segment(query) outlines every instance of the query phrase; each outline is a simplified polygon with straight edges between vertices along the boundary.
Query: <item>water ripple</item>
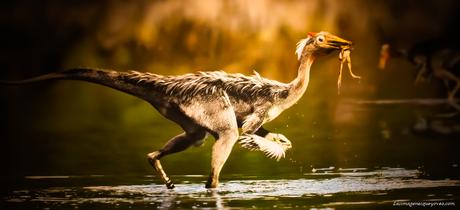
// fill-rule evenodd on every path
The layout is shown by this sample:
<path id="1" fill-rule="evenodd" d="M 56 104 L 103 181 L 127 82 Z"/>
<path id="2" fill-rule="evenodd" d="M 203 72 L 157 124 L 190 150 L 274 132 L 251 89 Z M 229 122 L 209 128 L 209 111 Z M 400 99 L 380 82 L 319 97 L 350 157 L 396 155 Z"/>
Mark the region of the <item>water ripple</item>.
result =
<path id="1" fill-rule="evenodd" d="M 63 187 L 55 186 L 36 189 L 25 189 L 15 190 L 2 199 L 8 204 L 21 203 L 39 203 L 69 205 L 79 205 L 95 203 L 117 205 L 124 204 L 131 205 L 135 204 L 150 205 L 163 208 L 180 205 L 184 207 L 203 207 L 209 205 L 214 208 L 228 204 L 228 202 L 258 200 L 272 200 L 289 199 L 290 204 L 295 203 L 296 199 L 304 200 L 309 199 L 322 205 L 332 204 L 337 205 L 337 200 L 326 201 L 328 197 L 337 197 L 344 193 L 348 196 L 358 194 L 362 197 L 368 195 L 384 197 L 388 196 L 388 200 L 382 199 L 380 203 L 390 202 L 390 194 L 396 190 L 410 189 L 414 190 L 422 189 L 454 187 L 458 191 L 460 180 L 432 180 L 420 178 L 420 171 L 400 168 L 383 168 L 379 170 L 369 171 L 365 169 L 338 169 L 333 171 L 319 170 L 313 173 L 307 173 L 302 176 L 291 179 L 256 179 L 223 181 L 218 189 L 211 190 L 205 189 L 202 176 L 175 176 L 175 180 L 185 180 L 181 183 L 176 184 L 176 188 L 172 190 L 166 189 L 163 184 L 150 184 L 144 179 L 143 184 L 129 185 L 81 186 Z M 376 202 L 367 198 L 349 202 L 353 204 L 366 204 Z M 33 177 L 32 180 L 54 179 L 54 177 Z M 458 195 L 446 194 L 439 199 L 449 199 Z M 201 180 L 192 182 L 187 180 L 193 178 Z M 69 181 L 77 177 L 68 176 Z M 104 176 L 98 176 L 99 179 L 104 179 Z M 64 179 L 61 175 L 58 179 Z M 338 203 L 346 203 L 344 200 Z M 322 198 L 316 200 L 313 198 Z"/>

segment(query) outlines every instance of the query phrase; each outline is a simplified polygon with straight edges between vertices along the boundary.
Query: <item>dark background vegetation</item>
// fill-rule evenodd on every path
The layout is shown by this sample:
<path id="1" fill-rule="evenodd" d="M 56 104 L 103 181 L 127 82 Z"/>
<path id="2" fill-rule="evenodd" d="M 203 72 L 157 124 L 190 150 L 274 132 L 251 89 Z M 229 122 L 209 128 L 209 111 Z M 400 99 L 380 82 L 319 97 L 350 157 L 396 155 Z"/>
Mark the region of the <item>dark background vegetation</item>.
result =
<path id="1" fill-rule="evenodd" d="M 295 77 L 298 64 L 294 54 L 296 41 L 306 37 L 309 31 L 328 31 L 353 41 L 356 45 L 352 55 L 354 72 L 364 77 L 358 82 L 345 75 L 341 96 L 337 95 L 336 82 L 339 65 L 337 55 L 319 59 L 313 67 L 310 87 L 300 103 L 268 125 L 270 129 L 285 135 L 295 144 L 287 159 L 277 162 L 267 159 L 261 154 L 236 147 L 223 173 L 264 174 L 302 173 L 315 167 L 376 167 L 385 166 L 430 169 L 427 173 L 448 176 L 458 176 L 458 136 L 414 133 L 412 127 L 417 118 L 426 114 L 447 110 L 445 106 L 434 107 L 392 106 L 379 107 L 346 103 L 349 98 L 371 100 L 376 99 L 445 98 L 442 82 L 435 79 L 428 83 L 414 85 L 415 67 L 403 59 L 392 60 L 385 71 L 377 69 L 381 44 L 388 43 L 402 49 L 409 48 L 419 41 L 441 36 L 448 40 L 458 39 L 454 32 L 458 27 L 459 1 L 402 1 L 330 0 L 308 1 L 229 1 L 198 0 L 180 1 L 59 1 L 55 0 L 33 1 L 19 0 L 2 3 L 0 11 L 1 35 L 0 80 L 14 80 L 81 66 L 115 69 L 122 71 L 134 69 L 162 74 L 180 74 L 197 71 L 220 70 L 250 74 L 256 69 L 263 77 L 288 82 Z M 179 127 L 163 118 L 148 104 L 136 98 L 105 87 L 77 81 L 52 81 L 17 87 L 0 87 L 1 106 L 0 113 L 2 124 L 0 135 L 2 173 L 7 176 L 30 175 L 107 174 L 148 174 L 152 171 L 144 155 L 158 148 L 180 131 Z M 210 147 L 214 140 L 209 138 L 204 146 L 165 158 L 164 167 L 173 174 L 207 174 L 209 170 Z"/>

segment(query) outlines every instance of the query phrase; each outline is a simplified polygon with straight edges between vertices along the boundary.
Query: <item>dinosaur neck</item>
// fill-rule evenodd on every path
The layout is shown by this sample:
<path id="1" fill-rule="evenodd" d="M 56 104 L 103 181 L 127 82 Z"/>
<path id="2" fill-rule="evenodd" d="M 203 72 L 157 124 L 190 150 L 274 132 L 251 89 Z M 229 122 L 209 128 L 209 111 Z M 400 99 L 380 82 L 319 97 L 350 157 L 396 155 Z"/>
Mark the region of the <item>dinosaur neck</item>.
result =
<path id="1" fill-rule="evenodd" d="M 285 102 L 285 108 L 287 108 L 295 104 L 302 96 L 305 92 L 308 86 L 310 77 L 310 70 L 315 58 L 312 54 L 307 54 L 302 56 L 301 62 L 298 69 L 298 74 L 296 78 L 292 81 L 289 83 L 290 89 L 290 93 Z"/>

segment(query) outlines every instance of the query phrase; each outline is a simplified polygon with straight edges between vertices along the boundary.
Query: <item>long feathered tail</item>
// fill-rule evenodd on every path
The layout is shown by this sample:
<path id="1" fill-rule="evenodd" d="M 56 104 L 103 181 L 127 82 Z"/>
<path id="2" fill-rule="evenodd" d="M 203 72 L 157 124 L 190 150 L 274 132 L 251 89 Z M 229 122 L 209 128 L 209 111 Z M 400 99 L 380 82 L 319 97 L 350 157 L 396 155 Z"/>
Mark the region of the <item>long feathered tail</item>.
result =
<path id="1" fill-rule="evenodd" d="M 133 95 L 138 96 L 142 98 L 146 95 L 146 89 L 131 79 L 129 79 L 133 72 L 121 72 L 110 70 L 90 68 L 74 68 L 63 71 L 47 74 L 35 77 L 22 80 L 14 81 L 0 81 L 0 84 L 13 85 L 20 85 L 32 83 L 41 81 L 61 79 L 62 80 L 79 80 L 99 84 L 113 88 L 127 93 Z M 140 74 L 137 71 L 136 74 Z"/>

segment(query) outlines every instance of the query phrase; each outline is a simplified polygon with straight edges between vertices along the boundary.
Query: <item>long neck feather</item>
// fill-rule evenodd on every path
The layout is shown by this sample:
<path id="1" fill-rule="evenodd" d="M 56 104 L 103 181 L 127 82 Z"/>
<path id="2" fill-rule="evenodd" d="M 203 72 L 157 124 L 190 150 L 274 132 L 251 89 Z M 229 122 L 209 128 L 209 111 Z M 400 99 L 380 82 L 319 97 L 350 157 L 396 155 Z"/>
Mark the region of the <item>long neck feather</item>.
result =
<path id="1" fill-rule="evenodd" d="M 289 83 L 290 87 L 290 92 L 289 96 L 286 101 L 289 108 L 291 106 L 294 104 L 300 99 L 307 89 L 309 83 L 310 77 L 310 73 L 311 67 L 314 61 L 314 56 L 310 53 L 307 52 L 303 54 L 300 60 L 301 61 L 298 69 L 298 73 L 297 76 L 294 80 Z"/>
<path id="2" fill-rule="evenodd" d="M 311 40 L 309 38 L 299 41 L 297 48 L 296 53 L 300 62 L 297 77 L 292 81 L 288 84 L 289 92 L 288 96 L 284 99 L 279 101 L 268 113 L 269 117 L 267 121 L 269 121 L 273 119 L 286 109 L 297 103 L 305 92 L 308 86 L 309 81 L 310 77 L 310 70 L 315 58 L 314 52 L 314 48 L 309 44 Z"/>
<path id="3" fill-rule="evenodd" d="M 302 96 L 305 92 L 308 86 L 310 77 L 310 70 L 313 63 L 315 59 L 314 50 L 310 44 L 311 42 L 310 38 L 307 38 L 300 41 L 297 45 L 296 53 L 300 62 L 297 76 L 294 80 L 289 83 L 289 94 L 287 98 L 279 103 L 281 109 L 284 110 L 290 107 L 296 103 Z"/>

